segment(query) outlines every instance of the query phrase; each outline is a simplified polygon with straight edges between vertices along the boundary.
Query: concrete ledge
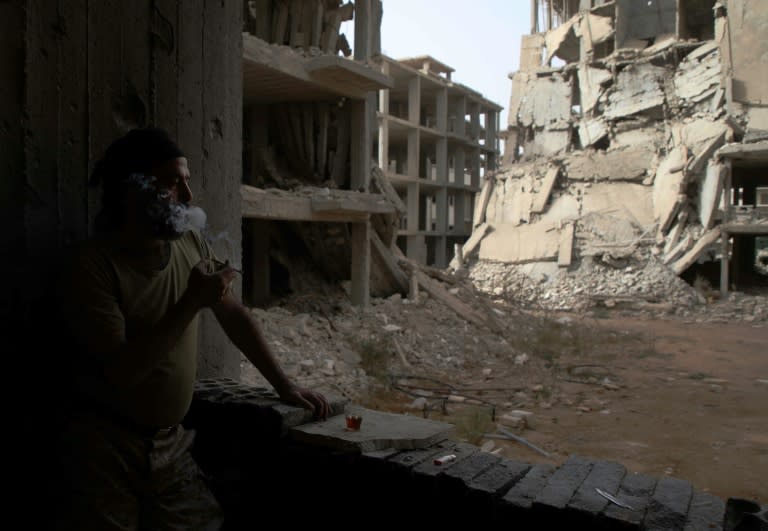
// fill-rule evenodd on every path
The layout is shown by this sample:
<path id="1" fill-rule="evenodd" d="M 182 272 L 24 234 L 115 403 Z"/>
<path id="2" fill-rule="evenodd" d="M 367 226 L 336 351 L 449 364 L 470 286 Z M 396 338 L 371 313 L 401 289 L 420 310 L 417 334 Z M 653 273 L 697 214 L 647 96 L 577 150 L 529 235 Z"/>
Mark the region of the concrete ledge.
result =
<path id="1" fill-rule="evenodd" d="M 364 431 L 344 432 L 343 415 L 318 423 L 281 404 L 268 390 L 244 386 L 232 381 L 202 381 L 197 388 L 192 422 L 203 442 L 196 453 L 230 519 L 230 529 L 252 529 L 264 506 L 289 514 L 296 523 L 356 524 L 373 521 L 378 525 L 402 526 L 404 521 L 414 525 L 453 526 L 508 525 L 520 529 L 720 530 L 742 529 L 741 525 L 763 525 L 768 513 L 758 502 L 722 499 L 694 489 L 686 480 L 664 477 L 659 479 L 629 472 L 621 464 L 572 455 L 559 467 L 547 464 L 531 464 L 499 458 L 483 452 L 476 446 L 445 439 L 445 424 L 415 417 L 362 410 Z M 340 411 L 346 403 L 334 400 L 334 411 Z M 441 464 L 435 460 L 448 455 L 455 456 Z M 300 498 L 292 496 L 298 487 Z"/>

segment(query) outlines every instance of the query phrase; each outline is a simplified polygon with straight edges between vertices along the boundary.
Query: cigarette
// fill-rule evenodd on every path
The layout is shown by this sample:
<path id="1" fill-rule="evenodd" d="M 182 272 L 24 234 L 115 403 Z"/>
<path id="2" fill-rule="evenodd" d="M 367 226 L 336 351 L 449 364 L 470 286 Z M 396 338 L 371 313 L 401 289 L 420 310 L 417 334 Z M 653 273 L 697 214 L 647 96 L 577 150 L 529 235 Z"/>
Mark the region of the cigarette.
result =
<path id="1" fill-rule="evenodd" d="M 235 268 L 230 265 L 228 261 L 227 262 L 223 262 L 219 260 L 215 259 L 212 259 L 213 263 L 219 268 L 230 267 L 234 271 L 238 273 L 243 274 L 242 270 L 238 269 Z"/>

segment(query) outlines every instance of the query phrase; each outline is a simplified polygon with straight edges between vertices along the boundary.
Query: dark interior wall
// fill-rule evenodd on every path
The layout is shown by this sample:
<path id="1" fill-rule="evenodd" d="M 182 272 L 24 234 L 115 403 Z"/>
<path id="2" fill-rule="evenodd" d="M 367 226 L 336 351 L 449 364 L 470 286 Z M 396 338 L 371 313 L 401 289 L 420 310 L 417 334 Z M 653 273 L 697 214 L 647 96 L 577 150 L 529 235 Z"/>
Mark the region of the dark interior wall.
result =
<path id="1" fill-rule="evenodd" d="M 234 262 L 240 263 L 241 220 L 240 207 L 242 112 L 242 3 L 216 0 L 101 0 L 92 3 L 85 0 L 0 0 L 0 183 L 2 194 L 2 272 L 13 278 L 0 293 L 3 317 L 26 315 L 47 292 L 46 278 L 59 251 L 67 244 L 86 237 L 99 205 L 99 193 L 86 187 L 88 174 L 108 144 L 130 128 L 148 125 L 162 126 L 175 136 L 188 157 L 196 201 L 207 213 L 211 234 L 227 234 Z M 239 376 L 239 354 L 228 342 L 210 313 L 205 313 L 201 327 L 200 376 Z"/>
<path id="2" fill-rule="evenodd" d="M 23 252 L 25 235 L 23 202 L 19 200 L 25 195 L 23 175 L 24 159 L 22 121 L 23 86 L 21 74 L 24 68 L 24 10 L 20 2 L 0 2 L 0 155 L 0 260 L 0 278 L 11 279 L 20 273 L 21 269 L 16 258 Z M 3 332 L 20 329 L 21 317 L 20 289 L 12 282 L 4 282 L 0 292 L 0 321 L 4 324 L 0 328 Z"/>
<path id="3" fill-rule="evenodd" d="M 634 39 L 650 39 L 663 34 L 676 35 L 676 26 L 677 4 L 676 0 L 617 0 L 617 7 L 616 38 L 617 48 L 622 47 L 627 40 Z"/>

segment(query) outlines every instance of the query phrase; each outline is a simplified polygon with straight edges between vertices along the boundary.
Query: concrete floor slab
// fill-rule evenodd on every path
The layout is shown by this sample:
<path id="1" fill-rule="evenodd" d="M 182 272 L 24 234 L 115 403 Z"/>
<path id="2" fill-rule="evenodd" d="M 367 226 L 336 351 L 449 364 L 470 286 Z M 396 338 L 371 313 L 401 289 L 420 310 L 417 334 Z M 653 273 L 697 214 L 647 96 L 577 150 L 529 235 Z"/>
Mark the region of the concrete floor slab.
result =
<path id="1" fill-rule="evenodd" d="M 389 448 L 402 449 L 410 449 L 425 448 L 447 438 L 455 428 L 452 424 L 412 416 L 395 414 L 353 407 L 349 412 L 353 414 L 363 416 L 359 431 L 347 431 L 345 415 L 334 416 L 324 421 L 307 424 L 293 428 L 287 433 L 292 439 L 314 445 L 352 452 L 370 452 Z"/>

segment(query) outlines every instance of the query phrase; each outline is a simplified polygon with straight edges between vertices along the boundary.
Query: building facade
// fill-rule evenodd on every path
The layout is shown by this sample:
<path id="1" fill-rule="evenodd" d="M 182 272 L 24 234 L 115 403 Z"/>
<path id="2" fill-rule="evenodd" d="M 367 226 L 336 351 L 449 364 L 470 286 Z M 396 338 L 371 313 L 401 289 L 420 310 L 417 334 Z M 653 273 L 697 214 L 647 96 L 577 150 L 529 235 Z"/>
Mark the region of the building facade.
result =
<path id="1" fill-rule="evenodd" d="M 453 69 L 429 56 L 398 60 L 382 55 L 382 71 L 394 80 L 394 88 L 379 90 L 377 143 L 373 146 L 380 166 L 401 197 L 407 208 L 398 232 L 397 244 L 407 256 L 425 264 L 445 268 L 453 255 L 455 245 L 464 243 L 471 233 L 476 194 L 484 181 L 497 166 L 499 154 L 498 124 L 501 107 L 470 88 L 450 80 Z"/>

